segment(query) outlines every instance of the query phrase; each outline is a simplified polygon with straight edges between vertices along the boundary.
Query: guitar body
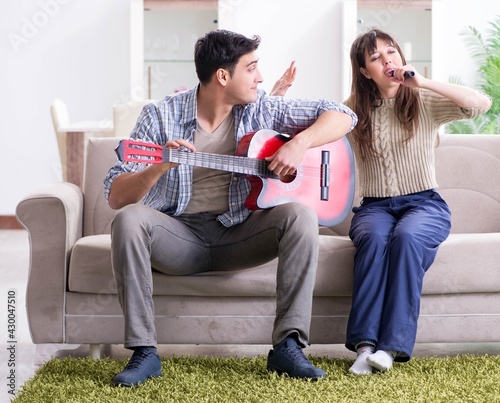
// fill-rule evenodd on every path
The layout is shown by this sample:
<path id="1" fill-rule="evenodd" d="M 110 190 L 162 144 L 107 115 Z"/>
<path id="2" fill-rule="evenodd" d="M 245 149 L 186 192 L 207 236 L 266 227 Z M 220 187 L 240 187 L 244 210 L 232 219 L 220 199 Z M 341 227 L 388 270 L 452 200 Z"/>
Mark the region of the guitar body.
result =
<path id="1" fill-rule="evenodd" d="M 343 221 L 350 211 L 354 195 L 354 157 L 348 140 L 344 137 L 334 142 L 318 147 L 309 149 L 306 153 L 296 175 L 288 183 L 279 179 L 265 178 L 253 175 L 246 176 L 252 186 L 251 190 L 245 202 L 246 207 L 251 210 L 264 209 L 288 202 L 296 202 L 304 204 L 310 207 L 316 212 L 320 225 L 327 226 L 335 225 Z M 237 155 L 252 158 L 263 159 L 275 153 L 289 139 L 272 130 L 260 130 L 244 136 L 238 146 Z M 328 192 L 328 200 L 321 200 L 321 173 L 320 166 L 323 150 L 330 151 L 330 182 Z"/>

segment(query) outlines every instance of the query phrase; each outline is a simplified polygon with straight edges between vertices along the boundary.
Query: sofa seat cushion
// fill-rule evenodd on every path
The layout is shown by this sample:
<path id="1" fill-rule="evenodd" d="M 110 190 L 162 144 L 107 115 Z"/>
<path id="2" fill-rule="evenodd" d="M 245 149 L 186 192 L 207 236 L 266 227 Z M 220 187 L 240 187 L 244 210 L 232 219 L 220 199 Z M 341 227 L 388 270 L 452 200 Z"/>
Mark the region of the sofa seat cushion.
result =
<path id="1" fill-rule="evenodd" d="M 107 234 L 86 236 L 78 240 L 73 247 L 71 253 L 69 266 L 68 285 L 69 291 L 105 294 L 116 294 L 117 290 L 113 275 L 111 261 L 111 236 Z"/>
<path id="2" fill-rule="evenodd" d="M 252 269 L 218 272 L 212 272 L 202 273 L 190 276 L 172 276 L 154 272 L 154 295 L 218 296 L 275 296 L 276 265 L 277 259 Z M 68 283 L 69 291 L 73 292 L 107 294 L 116 294 L 116 289 L 111 266 L 111 239 L 109 234 L 103 234 L 84 237 L 79 239 L 73 248 L 70 260 Z M 317 276 L 316 295 L 321 296 L 339 295 L 350 296 L 352 287 L 352 263 L 354 248 L 351 241 L 346 237 L 320 236 L 319 267 L 325 268 Z M 331 267 L 330 261 L 337 261 L 336 268 Z"/>
<path id="3" fill-rule="evenodd" d="M 435 261 L 424 278 L 424 294 L 438 294 L 496 293 L 500 292 L 500 233 L 486 233 L 456 234 L 452 233 L 439 249 Z"/>
<path id="4" fill-rule="evenodd" d="M 491 245 L 500 245 L 500 232 L 490 234 L 453 234 L 441 245 L 434 263 L 424 279 L 423 294 L 485 293 L 500 291 L 500 275 L 499 277 L 500 248 Z M 252 269 L 221 272 L 211 272 L 188 276 L 172 276 L 154 272 L 154 295 L 189 296 L 240 296 L 275 297 L 276 259 L 263 265 Z M 69 291 L 86 293 L 109 294 L 117 293 L 111 266 L 111 240 L 109 234 L 84 237 L 78 240 L 71 253 L 68 281 Z M 318 297 L 341 296 L 350 296 L 352 291 L 352 267 L 355 248 L 347 236 L 320 235 L 319 263 L 314 295 Z"/>

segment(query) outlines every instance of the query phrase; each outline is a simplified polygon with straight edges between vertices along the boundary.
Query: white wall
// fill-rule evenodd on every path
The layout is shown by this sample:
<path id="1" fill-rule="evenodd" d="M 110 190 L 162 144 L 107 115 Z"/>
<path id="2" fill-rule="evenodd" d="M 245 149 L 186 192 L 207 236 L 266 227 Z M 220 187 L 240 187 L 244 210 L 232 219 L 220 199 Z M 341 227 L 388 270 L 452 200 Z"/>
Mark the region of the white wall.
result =
<path id="1" fill-rule="evenodd" d="M 433 39 L 432 57 L 433 61 L 433 78 L 440 81 L 448 81 L 450 76 L 460 76 L 465 84 L 472 87 L 476 87 L 476 79 L 477 67 L 471 58 L 470 53 L 465 45 L 464 38 L 460 33 L 469 26 L 476 27 L 485 37 L 490 27 L 489 22 L 494 20 L 496 16 L 500 15 L 500 2 L 496 1 L 482 0 L 467 1 L 463 0 L 433 0 L 433 21 L 432 25 Z"/>
<path id="2" fill-rule="evenodd" d="M 0 86 L 2 93 L 0 100 L 0 141 L 2 152 L 2 171 L 0 175 L 0 215 L 13 215 L 18 201 L 27 193 L 47 182 L 61 180 L 60 160 L 50 114 L 50 105 L 57 96 L 67 103 L 71 121 L 112 119 L 111 105 L 118 101 L 130 98 L 131 86 L 134 81 L 131 74 L 131 8 L 129 0 L 89 0 L 85 1 L 67 0 L 22 0 L 24 1 L 3 1 L 0 16 L 0 52 L 2 59 L 0 66 Z M 138 81 L 142 83 L 142 76 Z"/>
<path id="3" fill-rule="evenodd" d="M 24 195 L 43 184 L 61 179 L 59 156 L 49 111 L 52 100 L 57 96 L 67 101 L 72 121 L 112 119 L 112 104 L 144 96 L 142 69 L 142 0 L 25 0 L 21 2 L 3 1 L 0 16 L 0 53 L 0 86 L 3 95 L 0 99 L 0 142 L 2 153 L 2 171 L 0 175 L 0 215 L 13 215 L 18 202 Z M 298 79 L 288 94 L 295 97 L 344 99 L 350 78 L 346 73 L 349 47 L 356 34 L 355 0 L 219 0 L 219 26 L 249 35 L 259 34 L 263 40 L 259 53 L 265 81 L 262 86 L 269 90 L 293 58 L 297 61 Z M 473 86 L 476 67 L 472 63 L 459 32 L 470 24 L 484 33 L 488 27 L 487 23 L 500 13 L 500 3 L 487 0 L 464 1 L 448 0 L 433 0 L 432 40 L 433 78 L 445 82 L 451 74 L 461 76 L 467 84 Z"/>
<path id="4" fill-rule="evenodd" d="M 261 36 L 262 41 L 258 51 L 260 68 L 264 78 L 262 88 L 270 91 L 275 81 L 281 76 L 292 60 L 296 61 L 298 76 L 296 81 L 287 94 L 292 97 L 319 98 L 330 98 L 340 100 L 342 93 L 343 66 L 342 60 L 345 49 L 343 35 L 343 0 L 337 0 L 219 0 L 219 27 L 239 32 L 248 36 L 257 35 Z"/>
<path id="5" fill-rule="evenodd" d="M 401 3 L 397 2 L 395 7 L 391 9 L 362 9 L 358 10 L 358 33 L 364 33 L 369 29 L 374 28 L 378 28 L 391 34 L 401 47 L 407 62 L 413 66 L 419 73 L 427 77 L 431 77 L 432 67 L 432 11 L 421 9 L 403 9 Z"/>
<path id="6" fill-rule="evenodd" d="M 191 7 L 187 8 L 153 9 L 144 11 L 144 65 L 147 81 L 144 86 L 149 89 L 148 98 L 159 99 L 182 88 L 191 88 L 198 83 L 194 62 L 194 46 L 198 38 L 208 32 L 217 28 L 218 13 L 216 8 L 209 8 L 195 9 Z M 148 69 L 151 74 L 147 77 Z"/>

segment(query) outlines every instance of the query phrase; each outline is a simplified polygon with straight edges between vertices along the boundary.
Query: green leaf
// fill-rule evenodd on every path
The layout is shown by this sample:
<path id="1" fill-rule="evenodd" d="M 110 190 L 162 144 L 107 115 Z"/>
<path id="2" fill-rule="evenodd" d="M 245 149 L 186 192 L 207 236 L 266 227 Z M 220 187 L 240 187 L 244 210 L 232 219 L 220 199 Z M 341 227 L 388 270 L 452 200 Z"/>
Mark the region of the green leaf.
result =
<path id="1" fill-rule="evenodd" d="M 492 99 L 492 105 L 489 111 L 483 115 L 472 119 L 453 122 L 445 125 L 445 133 L 466 134 L 479 133 L 488 134 L 500 134 L 500 22 L 500 15 L 497 15 L 493 21 L 489 22 L 489 27 L 484 35 L 471 25 L 461 32 L 464 37 L 465 43 L 470 52 L 471 57 L 479 65 L 477 80 L 479 90 L 489 95 Z M 462 78 L 455 76 L 450 76 L 449 82 L 456 84 L 464 85 Z"/>

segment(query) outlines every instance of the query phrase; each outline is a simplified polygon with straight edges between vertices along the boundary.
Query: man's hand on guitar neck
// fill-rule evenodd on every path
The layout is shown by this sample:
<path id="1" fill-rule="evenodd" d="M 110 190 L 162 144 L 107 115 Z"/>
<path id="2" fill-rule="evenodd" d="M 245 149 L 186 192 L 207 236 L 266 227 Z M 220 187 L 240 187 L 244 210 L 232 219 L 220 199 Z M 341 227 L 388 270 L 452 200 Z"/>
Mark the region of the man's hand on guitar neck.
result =
<path id="1" fill-rule="evenodd" d="M 184 147 L 188 149 L 193 152 L 196 152 L 196 149 L 193 144 L 188 141 L 184 139 L 179 139 L 177 140 L 169 140 L 165 145 L 165 147 L 175 149 L 179 149 L 182 147 Z M 179 165 L 180 164 L 175 164 L 175 166 Z"/>
<path id="2" fill-rule="evenodd" d="M 154 164 L 138 172 L 130 173 L 124 173 L 115 178 L 111 188 L 108 201 L 111 208 L 118 209 L 130 204 L 138 202 L 143 198 L 166 171 L 179 165 L 178 163 L 170 162 L 164 162 L 166 163 Z M 182 139 L 174 141 L 168 141 L 164 147 L 176 149 L 184 147 L 191 151 L 196 151 L 195 147 L 189 141 Z"/>

